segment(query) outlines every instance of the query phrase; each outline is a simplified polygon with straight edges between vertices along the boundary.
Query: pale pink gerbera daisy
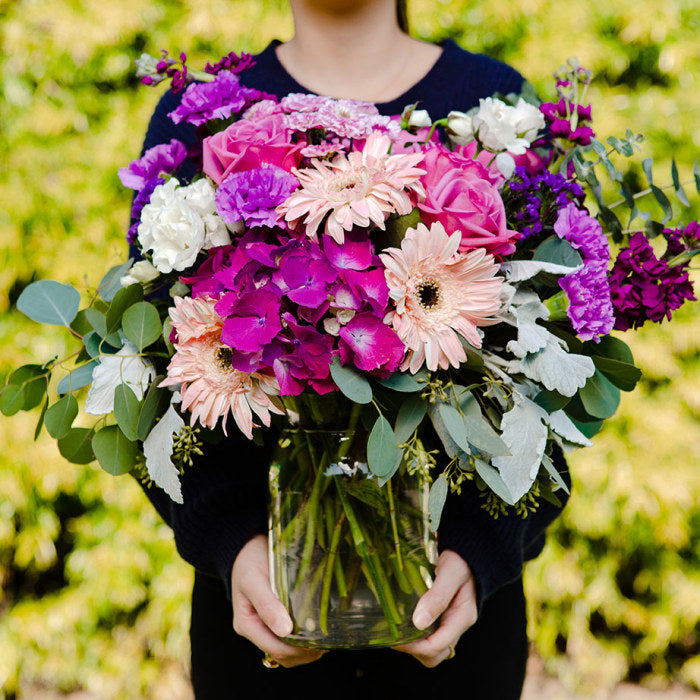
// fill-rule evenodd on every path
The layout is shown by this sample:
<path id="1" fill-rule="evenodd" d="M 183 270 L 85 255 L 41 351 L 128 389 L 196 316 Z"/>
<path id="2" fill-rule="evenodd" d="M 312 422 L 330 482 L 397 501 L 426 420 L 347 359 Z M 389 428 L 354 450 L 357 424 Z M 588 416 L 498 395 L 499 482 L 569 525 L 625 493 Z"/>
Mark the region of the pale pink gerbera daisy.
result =
<path id="1" fill-rule="evenodd" d="M 198 420 L 205 427 L 214 428 L 221 417 L 225 434 L 228 416 L 230 412 L 241 431 L 250 439 L 254 428 L 253 412 L 257 415 L 264 425 L 270 426 L 270 413 L 283 413 L 278 401 L 279 385 L 275 377 L 256 372 L 250 373 L 237 370 L 231 366 L 232 349 L 221 342 L 221 332 L 223 322 L 214 309 L 217 300 L 210 297 L 177 297 L 175 301 L 175 307 L 170 309 L 171 321 L 178 335 L 178 341 L 175 345 L 176 351 L 168 367 L 168 376 L 159 386 L 181 385 L 182 411 L 191 410 L 191 425 Z"/>
<path id="2" fill-rule="evenodd" d="M 341 245 L 344 241 L 344 233 L 355 226 L 368 227 L 372 223 L 384 230 L 386 218 L 393 212 L 406 215 L 414 207 L 409 192 L 422 199 L 426 195 L 419 180 L 425 171 L 415 167 L 423 158 L 423 153 L 389 155 L 390 137 L 375 131 L 367 139 L 363 150 L 338 155 L 330 162 L 312 161 L 313 167 L 294 171 L 302 186 L 276 209 L 293 227 L 301 223 L 305 223 L 307 236 L 315 239 L 317 230 L 326 216 L 325 233 L 331 236 Z"/>
<path id="3" fill-rule="evenodd" d="M 385 268 L 385 276 L 395 308 L 385 316 L 405 345 L 407 353 L 400 370 L 415 373 L 425 364 L 429 370 L 446 369 L 451 365 L 457 367 L 466 360 L 466 353 L 460 339 L 460 335 L 475 347 L 481 347 L 481 339 L 476 327 L 496 324 L 500 320 L 492 317 L 500 308 L 499 297 L 503 278 L 495 276 L 499 269 L 493 257 L 480 248 L 465 254 L 458 252 L 462 234 L 458 230 L 448 236 L 442 224 L 435 222 L 429 230 L 423 223 L 407 231 L 400 248 L 388 248 L 380 256 Z"/>

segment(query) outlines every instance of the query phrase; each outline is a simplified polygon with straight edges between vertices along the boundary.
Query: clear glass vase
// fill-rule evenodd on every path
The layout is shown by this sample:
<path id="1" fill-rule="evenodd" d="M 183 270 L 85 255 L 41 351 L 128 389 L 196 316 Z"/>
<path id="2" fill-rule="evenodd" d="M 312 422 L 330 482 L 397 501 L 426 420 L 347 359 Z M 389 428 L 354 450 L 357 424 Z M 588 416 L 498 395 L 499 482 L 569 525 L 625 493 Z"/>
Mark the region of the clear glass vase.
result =
<path id="1" fill-rule="evenodd" d="M 427 504 L 429 485 L 419 468 L 410 473 L 403 465 L 386 484 L 368 472 L 366 453 L 367 433 L 358 427 L 351 416 L 343 429 L 328 427 L 328 414 L 316 418 L 313 428 L 305 421 L 284 431 L 270 468 L 270 568 L 273 590 L 289 611 L 295 627 L 285 641 L 300 646 L 325 649 L 391 646 L 419 639 L 433 630 L 418 630 L 411 622 L 416 602 L 432 583 L 437 553 L 436 537 L 428 527 Z"/>

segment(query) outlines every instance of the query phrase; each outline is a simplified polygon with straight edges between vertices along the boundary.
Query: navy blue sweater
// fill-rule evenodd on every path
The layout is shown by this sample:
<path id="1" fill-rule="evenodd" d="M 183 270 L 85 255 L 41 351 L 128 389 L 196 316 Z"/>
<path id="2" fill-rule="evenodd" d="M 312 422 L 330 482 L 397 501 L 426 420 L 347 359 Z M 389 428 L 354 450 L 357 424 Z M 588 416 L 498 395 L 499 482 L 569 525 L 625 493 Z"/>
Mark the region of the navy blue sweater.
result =
<path id="1" fill-rule="evenodd" d="M 181 556 L 201 572 L 221 577 L 230 596 L 230 572 L 237 553 L 252 536 L 267 531 L 266 507 L 268 448 L 257 446 L 233 428 L 231 437 L 218 445 L 208 447 L 203 457 L 181 477 L 184 505 L 175 504 L 157 487 L 146 489 L 147 495 L 162 517 L 173 529 L 177 548 Z M 452 494 L 448 497 L 438 534 L 439 548 L 456 550 L 468 563 L 476 579 L 479 604 L 502 586 L 520 576 L 524 561 L 537 555 L 543 547 L 545 529 L 558 515 L 561 510 L 544 500 L 536 512 L 523 519 L 513 514 L 495 520 L 481 508 L 482 501 L 475 486 L 467 483 L 459 496 Z M 406 105 L 416 102 L 435 119 L 445 117 L 450 110 L 466 111 L 478 104 L 479 99 L 499 93 L 519 92 L 523 77 L 512 68 L 487 56 L 467 52 L 450 40 L 445 40 L 441 56 L 424 78 L 396 100 L 376 105 L 382 114 L 399 114 Z M 281 96 L 293 92 L 309 92 L 287 73 L 276 57 L 275 47 L 280 42 L 272 42 L 256 59 L 256 65 L 240 75 L 243 84 Z M 160 101 L 150 122 L 143 150 L 177 137 L 188 145 L 196 142 L 194 128 L 185 124 L 176 125 L 166 116 L 178 105 L 180 97 L 168 91 Z M 556 467 L 568 480 L 567 467 L 562 454 L 558 449 L 554 455 Z M 194 163 L 186 163 L 179 173 L 182 180 L 195 173 Z M 565 502 L 566 494 L 559 492 L 559 497 Z"/>

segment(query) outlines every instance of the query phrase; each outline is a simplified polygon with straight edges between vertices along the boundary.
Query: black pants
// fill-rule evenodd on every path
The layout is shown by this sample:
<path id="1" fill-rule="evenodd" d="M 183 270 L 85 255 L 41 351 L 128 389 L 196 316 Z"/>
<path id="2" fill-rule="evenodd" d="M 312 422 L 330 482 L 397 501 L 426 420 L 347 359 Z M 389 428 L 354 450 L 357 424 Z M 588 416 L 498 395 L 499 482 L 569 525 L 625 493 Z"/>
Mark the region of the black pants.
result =
<path id="1" fill-rule="evenodd" d="M 191 629 L 192 681 L 196 700 L 210 700 L 244 698 L 294 698 L 333 700 L 370 700 L 396 697 L 401 700 L 455 697 L 473 700 L 517 700 L 521 693 L 528 651 L 525 604 L 521 579 L 509 584 L 486 601 L 478 621 L 459 641 L 454 659 L 441 663 L 434 669 L 427 669 L 411 656 L 388 649 L 329 652 L 316 662 L 290 669 L 267 669 L 261 664 L 262 651 L 233 631 L 231 605 L 219 580 L 196 573 L 193 592 Z"/>

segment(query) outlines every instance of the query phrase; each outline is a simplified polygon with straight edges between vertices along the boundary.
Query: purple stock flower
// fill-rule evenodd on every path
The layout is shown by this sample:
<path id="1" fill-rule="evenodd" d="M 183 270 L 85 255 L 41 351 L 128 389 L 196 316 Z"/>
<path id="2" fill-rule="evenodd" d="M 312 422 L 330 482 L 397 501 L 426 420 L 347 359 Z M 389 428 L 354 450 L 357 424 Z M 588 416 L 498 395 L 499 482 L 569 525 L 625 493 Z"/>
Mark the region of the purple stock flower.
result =
<path id="1" fill-rule="evenodd" d="M 585 211 L 579 209 L 574 203 L 570 203 L 561 210 L 554 225 L 554 230 L 560 238 L 569 242 L 571 246 L 579 251 L 585 264 L 590 261 L 602 261 L 608 264 L 610 257 L 608 241 L 599 222 Z"/>
<path id="2" fill-rule="evenodd" d="M 563 98 L 556 103 L 542 103 L 539 108 L 548 123 L 548 129 L 553 136 L 563 138 L 581 145 L 589 145 L 595 134 L 593 130 L 589 125 L 591 121 L 591 105 L 569 105 Z M 573 111 L 573 107 L 577 111 L 576 126 L 572 126 Z"/>
<path id="3" fill-rule="evenodd" d="M 340 339 L 339 346 L 342 364 L 350 363 L 362 371 L 382 370 L 392 372 L 397 369 L 405 354 L 404 344 L 393 329 L 371 313 L 364 312 L 355 315 L 346 325 L 341 327 L 339 331 Z"/>
<path id="4" fill-rule="evenodd" d="M 297 178 L 286 170 L 271 164 L 266 164 L 258 168 L 233 173 L 226 178 L 217 189 L 215 197 L 217 211 L 228 225 L 243 221 L 248 227 L 260 226 L 275 227 L 284 219 L 275 210 L 299 185 Z"/>
<path id="5" fill-rule="evenodd" d="M 243 52 L 239 55 L 232 51 L 214 64 L 207 63 L 204 69 L 206 73 L 213 74 L 217 74 L 221 71 L 226 70 L 238 74 L 254 66 L 256 63 L 252 55 Z"/>
<path id="6" fill-rule="evenodd" d="M 582 340 L 590 340 L 599 341 L 599 336 L 609 334 L 613 328 L 615 321 L 608 283 L 606 262 L 594 260 L 589 262 L 581 269 L 559 280 L 560 285 L 567 295 L 569 302 L 567 313 L 574 329 Z"/>
<path id="7" fill-rule="evenodd" d="M 660 323 L 665 316 L 670 321 L 672 311 L 678 308 L 687 300 L 695 300 L 692 284 L 685 265 L 669 266 L 665 259 L 657 258 L 650 243 L 642 232 L 638 232 L 629 238 L 629 246 L 620 251 L 610 273 L 611 296 L 616 315 L 615 329 L 623 331 L 640 327 L 648 320 Z M 677 239 L 674 235 L 671 247 L 677 246 Z"/>
<path id="8" fill-rule="evenodd" d="M 236 75 L 229 71 L 224 71 L 217 74 L 211 82 L 195 83 L 186 88 L 181 103 L 169 116 L 177 124 L 183 121 L 199 126 L 212 119 L 225 119 L 244 110 L 247 105 L 258 97 L 259 91 L 241 85 Z"/>
<path id="9" fill-rule="evenodd" d="M 131 189 L 140 190 L 148 183 L 162 173 L 173 174 L 181 164 L 187 156 L 187 150 L 184 144 L 176 139 L 172 139 L 169 144 L 160 144 L 148 149 L 139 159 L 132 161 L 129 165 L 119 169 L 118 174 L 123 185 Z"/>

